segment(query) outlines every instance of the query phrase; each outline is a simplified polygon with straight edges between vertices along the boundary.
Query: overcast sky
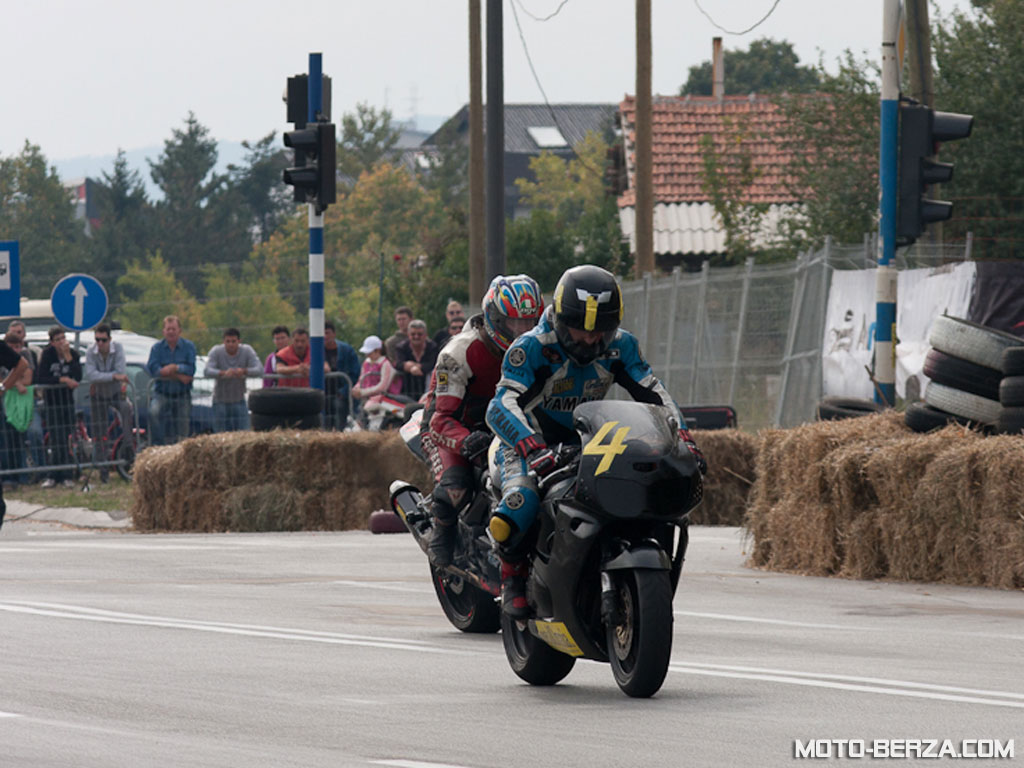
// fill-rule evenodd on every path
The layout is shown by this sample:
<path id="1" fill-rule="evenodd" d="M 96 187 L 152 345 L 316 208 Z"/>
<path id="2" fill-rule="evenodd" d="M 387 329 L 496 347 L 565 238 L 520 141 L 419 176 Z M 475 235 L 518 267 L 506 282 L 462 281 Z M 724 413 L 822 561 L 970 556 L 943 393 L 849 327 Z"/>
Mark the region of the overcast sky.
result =
<path id="1" fill-rule="evenodd" d="M 332 77 L 334 120 L 360 102 L 389 107 L 397 118 L 451 114 L 468 100 L 468 21 L 466 0 L 275 0 L 176 0 L 172 4 L 141 0 L 0 0 L 3 33 L 0 45 L 0 156 L 18 153 L 27 137 L 51 160 L 160 145 L 192 110 L 218 141 L 255 139 L 287 127 L 282 96 L 287 76 L 307 72 L 309 52 L 322 52 L 324 72 Z M 772 15 L 752 32 L 741 36 L 720 33 L 700 11 L 696 2 L 723 27 L 741 31 L 771 11 L 773 0 L 653 0 L 653 82 L 655 93 L 676 93 L 691 66 L 710 58 L 712 36 L 722 34 L 727 49 L 743 48 L 759 37 L 790 40 L 803 63 L 832 62 L 846 48 L 878 58 L 883 0 L 780 0 Z M 634 0 L 570 0 L 546 23 L 533 20 L 556 11 L 563 0 L 514 0 L 528 49 L 551 102 L 617 102 L 634 90 Z M 508 0 L 504 3 L 505 101 L 538 102 L 543 100 L 529 68 Z M 938 7 L 946 12 L 967 0 L 939 0 Z"/>

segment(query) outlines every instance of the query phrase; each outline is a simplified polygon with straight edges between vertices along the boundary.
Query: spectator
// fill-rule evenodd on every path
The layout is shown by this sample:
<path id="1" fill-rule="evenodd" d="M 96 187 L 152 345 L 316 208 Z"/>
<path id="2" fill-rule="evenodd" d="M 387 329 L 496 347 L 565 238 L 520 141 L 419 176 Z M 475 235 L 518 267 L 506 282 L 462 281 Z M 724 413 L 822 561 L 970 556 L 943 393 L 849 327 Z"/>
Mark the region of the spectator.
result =
<path id="1" fill-rule="evenodd" d="M 34 418 L 38 419 L 34 406 L 34 392 L 31 386 L 32 380 L 32 369 L 28 362 L 31 357 L 22 354 L 24 344 L 15 334 L 7 343 L 26 363 L 21 377 L 15 377 L 11 388 L 3 394 L 3 415 L 0 419 L 0 436 L 3 445 L 2 468 L 10 470 L 25 469 L 27 465 L 25 454 L 25 438 Z M 22 473 L 19 479 L 14 475 L 5 476 L 4 483 L 17 488 L 18 480 L 27 485 L 30 481 L 30 474 Z M 5 379 L 12 369 L 0 365 L 0 380 Z"/>
<path id="2" fill-rule="evenodd" d="M 447 328 L 448 338 L 445 345 L 453 338 L 462 332 L 466 322 L 465 317 L 455 317 L 449 324 Z M 440 350 L 443 349 L 443 345 L 438 346 L 438 354 L 440 354 Z"/>
<path id="3" fill-rule="evenodd" d="M 413 318 L 412 310 L 407 306 L 400 306 L 395 311 L 395 320 L 398 330 L 384 341 L 385 354 L 394 367 L 396 362 L 395 349 L 399 343 L 407 339 L 407 331 L 409 324 Z"/>
<path id="4" fill-rule="evenodd" d="M 33 397 L 33 416 L 27 432 L 29 446 L 34 466 L 43 467 L 46 463 L 43 441 L 43 429 L 40 399 L 41 393 L 31 386 L 34 380 L 38 361 L 36 352 L 24 341 L 25 329 L 23 324 L 19 321 L 13 321 L 10 326 L 20 326 L 20 335 L 14 337 L 7 343 L 25 359 L 29 368 L 24 374 L 23 384 L 31 390 Z"/>
<path id="5" fill-rule="evenodd" d="M 370 335 L 364 341 L 359 352 L 366 355 L 361 367 L 361 371 L 359 379 L 352 391 L 353 398 L 367 402 L 378 400 L 385 394 L 398 394 L 401 390 L 401 378 L 395 375 L 395 371 L 383 353 L 383 345 L 381 339 L 375 335 Z"/>
<path id="6" fill-rule="evenodd" d="M 25 341 L 26 335 L 26 329 L 24 323 L 19 320 L 12 320 L 9 324 L 5 338 L 8 339 L 8 345 L 12 341 L 20 341 L 23 346 L 20 354 L 24 357 L 27 355 L 29 364 L 34 374 L 34 372 L 38 365 L 38 356 L 35 350 L 31 349 Z"/>
<path id="7" fill-rule="evenodd" d="M 263 370 L 257 355 L 250 345 L 241 343 L 239 329 L 229 328 L 223 332 L 223 343 L 210 348 L 204 375 L 216 379 L 212 399 L 215 432 L 249 430 L 249 415 L 246 403 L 246 377 L 259 377 Z"/>
<path id="8" fill-rule="evenodd" d="M 360 374 L 360 365 L 358 357 L 351 345 L 337 340 L 335 325 L 331 322 L 326 322 L 324 332 L 325 372 L 343 373 L 348 379 L 338 376 L 329 376 L 325 378 L 325 412 L 326 420 L 325 427 L 329 429 L 344 430 L 349 414 L 349 384 L 357 381 Z"/>
<path id="9" fill-rule="evenodd" d="M 402 393 L 414 399 L 421 397 L 426 389 L 427 383 L 437 359 L 438 347 L 432 340 L 428 339 L 426 323 L 417 319 L 410 322 L 408 326 L 408 338 L 396 347 L 396 370 L 402 374 Z"/>
<path id="10" fill-rule="evenodd" d="M 14 350 L 9 347 L 6 342 L 0 341 L 0 367 L 9 370 L 1 385 L 4 390 L 18 386 L 22 381 L 23 374 L 28 369 L 28 363 Z M 0 484 L 0 525 L 1 527 L 6 510 L 6 505 L 3 499 L 2 484 Z"/>
<path id="11" fill-rule="evenodd" d="M 85 361 L 85 377 L 89 384 L 90 406 L 90 427 L 94 448 L 94 458 L 98 460 L 110 460 L 110 445 L 107 439 L 110 407 L 116 409 L 120 415 L 122 427 L 126 431 L 132 428 L 132 418 L 129 403 L 125 398 L 124 389 L 129 379 L 126 372 L 126 358 L 122 346 L 111 338 L 111 327 L 107 324 L 100 324 L 94 330 L 94 344 L 87 349 Z M 101 483 L 109 480 L 109 468 L 103 465 L 100 469 Z"/>
<path id="12" fill-rule="evenodd" d="M 46 385 L 43 392 L 44 410 L 44 419 L 53 452 L 53 465 L 67 465 L 71 463 L 69 448 L 69 438 L 75 426 L 73 392 L 78 387 L 82 377 L 82 369 L 78 354 L 72 351 L 61 326 L 54 326 L 49 329 L 50 344 L 43 350 L 36 373 L 35 384 Z M 67 487 L 74 487 L 70 470 L 54 470 L 43 483 L 43 487 L 53 487 L 60 480 Z"/>
<path id="13" fill-rule="evenodd" d="M 277 374 L 277 359 L 276 355 L 289 344 L 290 336 L 290 332 L 286 325 L 277 325 L 272 331 L 273 342 L 276 349 L 267 356 L 264 367 L 264 372 L 270 374 Z M 272 387 L 277 385 L 277 379 L 269 378 L 265 378 L 263 382 L 263 387 Z"/>
<path id="14" fill-rule="evenodd" d="M 155 380 L 150 404 L 149 419 L 155 445 L 170 445 L 188 436 L 191 411 L 191 396 L 192 384 L 195 373 L 196 353 L 194 344 L 181 336 L 181 326 L 179 318 L 174 315 L 167 315 L 163 322 L 163 339 L 152 346 L 147 365 L 150 374 Z"/>
<path id="15" fill-rule="evenodd" d="M 310 354 L 309 335 L 307 328 L 299 327 L 292 332 L 292 343 L 277 352 L 277 373 L 287 377 L 278 381 L 278 386 L 301 387 L 309 387 Z"/>
<path id="16" fill-rule="evenodd" d="M 437 346 L 438 350 L 443 348 L 452 335 L 450 328 L 452 322 L 457 319 L 461 319 L 465 323 L 465 317 L 463 308 L 460 302 L 453 299 L 448 302 L 446 310 L 446 322 L 444 326 L 436 332 L 432 339 Z"/>

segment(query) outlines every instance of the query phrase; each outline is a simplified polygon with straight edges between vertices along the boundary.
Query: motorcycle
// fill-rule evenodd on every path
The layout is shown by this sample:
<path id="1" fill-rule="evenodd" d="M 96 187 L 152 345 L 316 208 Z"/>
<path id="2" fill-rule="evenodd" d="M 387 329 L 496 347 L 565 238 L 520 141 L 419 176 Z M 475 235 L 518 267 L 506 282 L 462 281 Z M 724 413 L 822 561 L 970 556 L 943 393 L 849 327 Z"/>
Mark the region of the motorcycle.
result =
<path id="1" fill-rule="evenodd" d="M 442 569 L 430 564 L 432 584 L 442 609 L 453 626 L 466 633 L 495 633 L 501 628 L 500 606 L 495 600 L 500 594 L 500 563 L 488 534 L 487 529 L 493 497 L 489 491 L 490 479 L 485 467 L 474 466 L 477 492 L 472 501 L 461 510 L 457 522 L 457 532 L 452 565 Z M 399 515 L 425 554 L 432 529 L 431 502 L 414 486 L 396 479 L 390 486 L 391 508 Z M 421 433 L 423 409 L 414 411 L 399 431 L 407 447 L 422 461 L 429 463 L 422 450 Z"/>
<path id="2" fill-rule="evenodd" d="M 530 535 L 533 543 L 526 589 L 531 617 L 520 621 L 497 610 L 506 655 L 514 674 L 532 685 L 554 685 L 568 675 L 579 657 L 610 663 L 618 687 L 630 697 L 649 697 L 659 690 L 667 673 L 671 652 L 673 624 L 672 604 L 687 549 L 689 516 L 702 500 L 703 482 L 696 460 L 678 440 L 676 427 L 657 406 L 623 401 L 593 401 L 576 406 L 573 424 L 581 439 L 578 445 L 557 445 L 558 468 L 537 482 L 542 504 Z M 500 593 L 499 571 L 486 534 L 487 513 L 500 496 L 496 467 L 491 460 L 492 471 L 483 477 L 485 491 L 473 501 L 472 526 L 461 521 L 455 563 L 445 574 L 432 569 L 436 591 L 451 620 L 445 600 L 469 593 L 462 607 L 492 612 L 497 607 L 493 597 Z M 429 511 L 417 506 L 423 500 L 410 485 L 395 482 L 392 487 L 393 505 L 424 547 L 430 524 Z M 455 579 L 458 590 L 443 591 L 446 578 Z"/>

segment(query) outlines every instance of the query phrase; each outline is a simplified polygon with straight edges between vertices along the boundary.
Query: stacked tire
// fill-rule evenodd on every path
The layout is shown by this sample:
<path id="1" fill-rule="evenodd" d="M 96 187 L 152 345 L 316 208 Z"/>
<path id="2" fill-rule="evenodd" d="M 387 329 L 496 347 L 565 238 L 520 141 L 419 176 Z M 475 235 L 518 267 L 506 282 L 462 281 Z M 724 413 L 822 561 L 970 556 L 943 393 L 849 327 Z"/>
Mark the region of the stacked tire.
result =
<path id="1" fill-rule="evenodd" d="M 318 389 L 297 387 L 272 387 L 254 391 L 249 394 L 248 405 L 251 416 L 251 426 L 254 431 L 269 431 L 275 429 L 317 429 L 321 427 L 321 414 L 324 408 L 324 393 Z"/>
<path id="2" fill-rule="evenodd" d="M 1022 342 L 1019 337 L 965 320 L 944 315 L 936 318 L 929 335 L 930 350 L 925 360 L 924 373 L 930 380 L 925 393 L 924 403 L 913 403 L 908 406 L 905 415 L 906 424 L 916 432 L 927 432 L 953 422 L 992 429 L 999 425 L 1002 414 L 1001 392 L 1004 353 L 1009 349 L 1020 346 Z M 1022 406 L 1022 423 L 1024 423 L 1024 387 L 1020 399 Z M 1024 373 L 1024 356 L 1019 367 Z"/>
<path id="3" fill-rule="evenodd" d="M 1024 429 L 1024 346 L 1014 346 L 1008 348 L 1003 352 L 1002 363 L 1002 371 L 1004 376 L 1001 381 L 999 389 L 999 398 L 1002 408 L 997 424 L 998 430 L 1005 433 L 1020 434 Z"/>

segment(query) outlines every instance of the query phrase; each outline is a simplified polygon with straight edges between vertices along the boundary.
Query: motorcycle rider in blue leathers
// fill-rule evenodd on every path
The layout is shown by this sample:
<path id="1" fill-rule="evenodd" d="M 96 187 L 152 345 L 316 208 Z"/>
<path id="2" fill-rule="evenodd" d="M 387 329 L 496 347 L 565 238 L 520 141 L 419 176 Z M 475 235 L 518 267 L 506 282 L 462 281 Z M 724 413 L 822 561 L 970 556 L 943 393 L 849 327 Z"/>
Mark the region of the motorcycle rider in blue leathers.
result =
<path id="1" fill-rule="evenodd" d="M 548 445 L 579 442 L 579 436 L 573 427 L 572 410 L 581 403 L 604 398 L 613 384 L 619 384 L 636 401 L 665 407 L 665 418 L 674 420 L 682 440 L 698 461 L 702 473 L 706 473 L 707 464 L 688 431 L 677 406 L 642 356 L 635 336 L 619 327 L 623 310 L 621 290 L 612 273 L 591 264 L 569 268 L 558 281 L 552 302 L 535 328 L 519 337 L 507 350 L 502 365 L 502 377 L 487 411 L 486 422 L 502 443 L 497 458 L 501 465 L 502 498 L 488 523 L 502 562 L 502 608 L 510 617 L 525 618 L 530 613 L 525 594 L 529 545 L 528 535 L 540 505 L 536 478 L 545 476 L 558 467 L 557 455 Z"/>

